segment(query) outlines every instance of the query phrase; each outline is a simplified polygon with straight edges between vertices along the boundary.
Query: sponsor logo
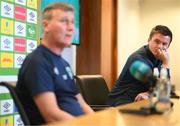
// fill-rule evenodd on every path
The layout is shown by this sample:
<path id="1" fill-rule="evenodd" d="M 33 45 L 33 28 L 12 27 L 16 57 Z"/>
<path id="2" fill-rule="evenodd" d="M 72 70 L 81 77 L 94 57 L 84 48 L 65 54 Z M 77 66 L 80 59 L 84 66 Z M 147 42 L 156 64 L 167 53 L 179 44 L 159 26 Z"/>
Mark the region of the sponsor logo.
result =
<path id="1" fill-rule="evenodd" d="M 13 35 L 13 29 L 14 31 L 13 26 L 14 28 L 13 21 L 12 20 L 1 18 L 1 33 L 8 34 L 9 35 Z"/>
<path id="2" fill-rule="evenodd" d="M 13 112 L 13 100 L 11 99 L 7 99 L 9 100 L 1 100 L 1 110 L 0 110 L 2 115 L 12 114 Z"/>
<path id="3" fill-rule="evenodd" d="M 35 44 L 31 42 L 28 44 L 30 48 L 34 48 L 35 46 Z"/>
<path id="4" fill-rule="evenodd" d="M 15 42 L 14 47 L 15 45 L 14 49 L 15 47 L 15 51 L 20 52 L 25 52 L 26 45 L 25 41 L 26 43 L 25 39 L 19 38 L 15 38 Z"/>
<path id="5" fill-rule="evenodd" d="M 16 120 L 18 123 L 21 123 L 22 121 L 20 117 Z"/>
<path id="6" fill-rule="evenodd" d="M 62 77 L 64 80 L 67 80 L 68 78 L 66 74 L 63 74 Z"/>
<path id="7" fill-rule="evenodd" d="M 37 24 L 37 11 L 31 10 L 32 9 L 27 9 L 27 22 L 28 22 L 32 23 Z"/>
<path id="8" fill-rule="evenodd" d="M 37 46 L 37 41 L 31 40 L 27 40 L 27 52 L 29 53 L 33 51 Z"/>
<path id="9" fill-rule="evenodd" d="M 26 0 L 15 0 L 15 2 L 22 5 L 26 5 Z"/>
<path id="10" fill-rule="evenodd" d="M 33 18 L 35 17 L 35 14 L 32 12 L 30 12 L 29 15 L 32 19 Z"/>
<path id="11" fill-rule="evenodd" d="M 8 51 L 13 51 L 13 38 L 11 37 L 5 36 L 1 36 L 1 42 L 2 40 L 1 46 L 1 50 Z"/>
<path id="12" fill-rule="evenodd" d="M 13 66 L 13 53 L 1 53 L 0 57 L 1 67 L 4 68 L 12 68 Z"/>
<path id="13" fill-rule="evenodd" d="M 8 119 L 5 119 L 5 123 L 7 126 L 9 122 Z"/>
<path id="14" fill-rule="evenodd" d="M 2 42 L 6 43 L 4 44 L 9 47 L 10 43 L 11 43 L 9 39 L 6 39 Z"/>
<path id="15" fill-rule="evenodd" d="M 26 35 L 26 24 L 24 23 L 19 22 L 15 22 L 15 35 L 25 37 Z"/>
<path id="16" fill-rule="evenodd" d="M 4 112 L 8 112 L 11 105 L 7 102 L 5 102 L 5 104 L 3 106 L 4 110 L 5 108 Z"/>
<path id="17" fill-rule="evenodd" d="M 27 0 L 27 6 L 31 8 L 37 9 L 37 0 Z"/>
<path id="18" fill-rule="evenodd" d="M 17 60 L 19 64 L 20 66 L 24 60 L 25 59 L 21 56 L 20 55 L 17 59 Z"/>
<path id="19" fill-rule="evenodd" d="M 72 71 L 70 67 L 66 67 L 66 69 L 65 67 L 66 71 L 71 79 L 73 79 L 73 75 Z"/>
<path id="20" fill-rule="evenodd" d="M 20 68 L 24 60 L 26 55 L 22 54 L 15 54 L 14 58 L 15 56 L 14 63 L 15 64 L 14 67 L 16 68 Z"/>
<path id="21" fill-rule="evenodd" d="M 17 28 L 20 32 L 21 31 L 24 29 L 22 25 L 18 25 Z"/>
<path id="22" fill-rule="evenodd" d="M 5 58 L 1 61 L 5 62 L 10 63 L 12 62 L 12 60 L 8 58 Z"/>
<path id="23" fill-rule="evenodd" d="M 0 117 L 0 122 L 1 126 L 13 126 L 13 116 L 11 115 L 12 116 L 8 116 Z M 17 125 L 16 124 L 16 126 L 17 126 Z M 20 125 L 19 124 L 19 126 L 20 126 Z"/>
<path id="24" fill-rule="evenodd" d="M 5 4 L 4 9 L 6 12 L 4 13 L 10 14 L 8 13 L 12 10 L 11 9 L 7 4 L 6 6 Z"/>
<path id="25" fill-rule="evenodd" d="M 29 38 L 35 40 L 37 39 L 37 33 L 36 35 L 37 31 L 37 26 L 32 24 L 28 24 L 26 25 L 27 27 L 27 35 L 26 33 L 27 38 Z"/>
<path id="26" fill-rule="evenodd" d="M 15 9 L 15 18 L 21 20 L 25 20 L 26 18 L 26 9 L 18 6 L 16 6 Z"/>
<path id="27" fill-rule="evenodd" d="M 19 114 L 18 114 L 14 116 L 14 126 L 24 126 L 23 122 Z"/>
<path id="28" fill-rule="evenodd" d="M 59 75 L 59 71 L 57 67 L 54 67 L 54 73 L 57 75 Z"/>
<path id="29" fill-rule="evenodd" d="M 1 5 L 1 16 L 2 16 L 10 18 L 14 18 L 14 5 L 6 2 L 4 2 L 2 0 Z"/>
<path id="30" fill-rule="evenodd" d="M 31 28 L 29 28 L 28 31 L 30 34 L 35 34 L 35 30 Z"/>

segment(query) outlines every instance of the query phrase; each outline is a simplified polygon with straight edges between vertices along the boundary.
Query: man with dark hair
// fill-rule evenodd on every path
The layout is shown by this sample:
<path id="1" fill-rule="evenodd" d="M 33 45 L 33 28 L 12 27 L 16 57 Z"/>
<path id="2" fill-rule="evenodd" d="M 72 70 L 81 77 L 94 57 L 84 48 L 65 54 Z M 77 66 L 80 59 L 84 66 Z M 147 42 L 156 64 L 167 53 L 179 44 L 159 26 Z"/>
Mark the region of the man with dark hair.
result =
<path id="1" fill-rule="evenodd" d="M 148 40 L 148 45 L 146 45 L 142 47 L 129 56 L 129 57 L 121 73 L 112 90 L 109 95 L 109 98 L 107 103 L 112 106 L 115 106 L 142 100 L 147 99 L 149 95 L 148 90 L 149 92 L 150 85 L 147 84 L 139 81 L 132 76 L 129 69 L 133 62 L 137 60 L 139 60 L 143 62 L 149 66 L 152 70 L 156 67 L 160 70 L 162 66 L 168 70 L 168 77 L 169 75 L 169 55 L 167 50 L 172 40 L 172 33 L 168 27 L 161 25 L 156 25 L 151 31 Z"/>
<path id="2" fill-rule="evenodd" d="M 19 72 L 17 85 L 16 90 L 19 97 L 22 102 L 31 124 L 36 125 L 42 124 L 47 122 L 51 122 L 72 119 L 78 116 L 89 113 L 93 113 L 93 111 L 85 102 L 76 86 L 73 74 L 69 65 L 61 56 L 63 49 L 70 46 L 73 38 L 74 30 L 74 11 L 73 7 L 66 4 L 60 3 L 56 3 L 50 5 L 44 10 L 42 23 L 43 27 L 43 37 L 41 41 L 41 45 L 29 55 L 26 58 Z"/>

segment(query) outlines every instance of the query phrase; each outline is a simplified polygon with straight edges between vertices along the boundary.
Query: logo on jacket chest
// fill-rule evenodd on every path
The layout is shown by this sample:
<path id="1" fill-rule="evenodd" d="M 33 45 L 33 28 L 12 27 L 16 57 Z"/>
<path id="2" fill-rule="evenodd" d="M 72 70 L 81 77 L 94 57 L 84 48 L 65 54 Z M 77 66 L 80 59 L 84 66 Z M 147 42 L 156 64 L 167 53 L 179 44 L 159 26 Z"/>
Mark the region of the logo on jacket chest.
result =
<path id="1" fill-rule="evenodd" d="M 69 75 L 70 80 L 71 79 L 73 79 L 73 75 L 72 71 L 70 67 L 65 67 L 65 73 L 64 71 L 62 75 L 61 75 L 63 79 L 63 80 L 67 80 Z M 56 75 L 59 75 L 60 73 L 57 67 L 54 67 L 54 70 L 53 70 Z"/>

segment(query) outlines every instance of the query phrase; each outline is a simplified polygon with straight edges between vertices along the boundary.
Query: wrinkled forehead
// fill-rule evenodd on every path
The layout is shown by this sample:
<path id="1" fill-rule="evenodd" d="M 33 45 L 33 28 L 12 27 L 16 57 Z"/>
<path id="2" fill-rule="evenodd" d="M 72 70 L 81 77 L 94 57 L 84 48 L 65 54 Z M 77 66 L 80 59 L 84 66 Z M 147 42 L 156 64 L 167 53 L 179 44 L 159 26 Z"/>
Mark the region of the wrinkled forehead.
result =
<path id="1" fill-rule="evenodd" d="M 74 11 L 68 10 L 56 9 L 54 9 L 54 11 L 53 9 L 51 13 L 52 15 L 57 14 L 68 14 L 66 13 L 73 14 L 74 16 Z"/>
<path id="2" fill-rule="evenodd" d="M 60 8 L 56 8 L 58 9 L 53 9 L 49 11 L 46 11 L 43 16 L 43 19 L 47 20 L 51 20 L 53 18 L 51 17 L 58 16 L 68 15 L 68 14 L 72 16 L 73 18 L 74 16 L 74 11 L 72 10 L 64 10 Z"/>

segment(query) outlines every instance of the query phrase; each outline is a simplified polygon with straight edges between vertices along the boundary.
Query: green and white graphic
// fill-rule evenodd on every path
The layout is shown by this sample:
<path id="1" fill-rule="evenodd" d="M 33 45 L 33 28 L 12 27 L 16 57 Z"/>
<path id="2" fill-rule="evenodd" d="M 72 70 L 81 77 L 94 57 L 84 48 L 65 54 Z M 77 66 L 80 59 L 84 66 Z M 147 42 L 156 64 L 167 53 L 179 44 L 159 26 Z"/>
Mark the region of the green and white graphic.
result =
<path id="1" fill-rule="evenodd" d="M 37 25 L 27 23 L 27 38 L 30 39 L 37 40 Z"/>
<path id="2" fill-rule="evenodd" d="M 37 21 L 38 21 L 38 11 L 40 6 L 37 6 L 39 1 L 40 0 L 0 0 L 0 53 L 0 81 L 12 81 L 16 81 L 18 72 L 26 56 L 30 53 L 37 47 L 39 39 L 39 34 L 38 27 L 39 25 Z"/>

